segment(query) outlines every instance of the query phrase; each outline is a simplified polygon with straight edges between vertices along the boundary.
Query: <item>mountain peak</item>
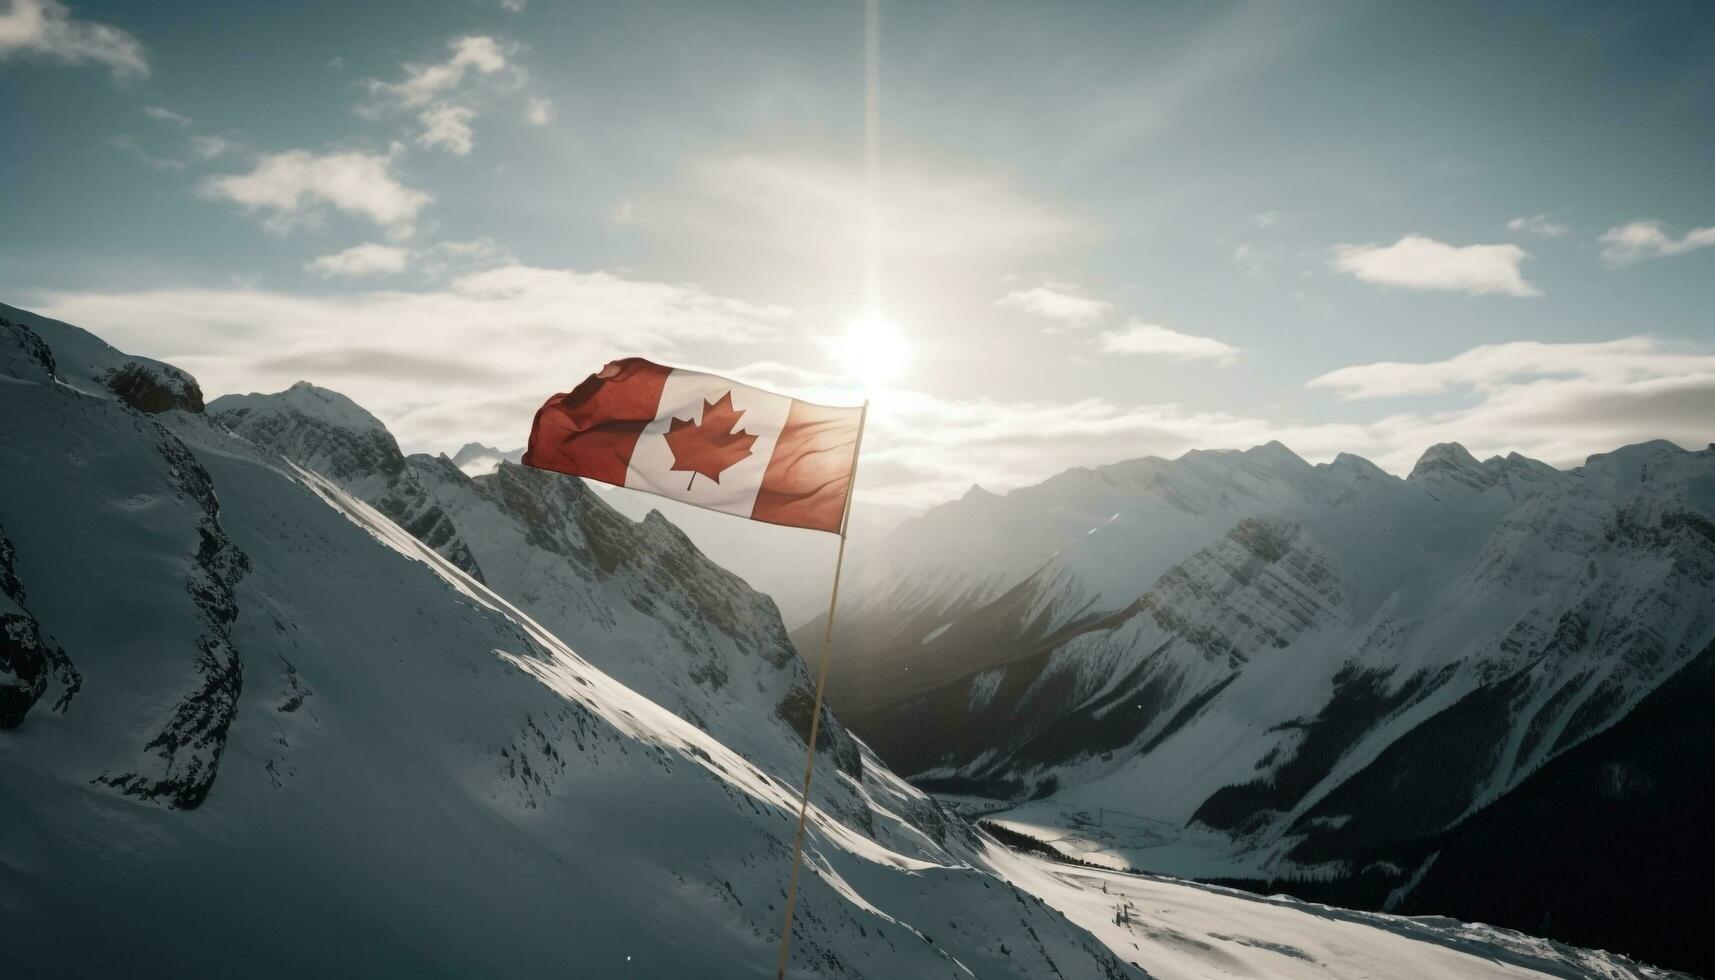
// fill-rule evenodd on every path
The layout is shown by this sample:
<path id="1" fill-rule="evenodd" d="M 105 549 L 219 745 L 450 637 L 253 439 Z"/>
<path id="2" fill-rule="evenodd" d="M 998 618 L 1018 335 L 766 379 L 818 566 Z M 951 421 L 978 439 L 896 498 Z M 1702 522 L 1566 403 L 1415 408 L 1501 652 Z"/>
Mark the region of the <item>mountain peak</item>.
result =
<path id="1" fill-rule="evenodd" d="M 405 462 L 397 443 L 381 421 L 344 395 L 301 380 L 282 392 L 225 395 L 209 403 L 206 412 L 235 433 L 274 450 L 338 481 L 359 473 L 398 474 Z"/>
<path id="2" fill-rule="evenodd" d="M 1700 455 L 1697 451 L 1688 450 L 1668 440 L 1658 439 L 1626 446 L 1608 452 L 1590 456 L 1579 472 L 1587 479 L 1605 480 L 1615 487 L 1630 488 L 1650 480 L 1653 475 L 1658 475 Z"/>
<path id="3" fill-rule="evenodd" d="M 336 427 L 360 433 L 387 432 L 386 427 L 381 421 L 343 394 L 305 381 L 299 381 L 279 393 L 255 393 L 224 395 L 208 404 L 210 414 L 244 416 L 273 412 L 290 411 Z"/>
<path id="4" fill-rule="evenodd" d="M 1475 466 L 1480 464 L 1464 445 L 1456 441 L 1433 444 L 1425 450 L 1414 467 L 1414 471 L 1427 465 L 1436 465 L 1450 463 Z"/>
<path id="5" fill-rule="evenodd" d="M 1235 466 L 1246 466 L 1259 464 L 1309 469 L 1311 465 L 1278 439 L 1241 450 L 1228 448 L 1216 449 L 1194 449 L 1186 451 L 1175 463 L 1195 461 L 1200 465 Z"/>
<path id="6" fill-rule="evenodd" d="M 1271 440 L 1266 443 L 1252 447 L 1246 453 L 1262 456 L 1281 456 L 1296 459 L 1301 458 L 1280 440 Z"/>
<path id="7" fill-rule="evenodd" d="M 1350 453 L 1340 452 L 1331 463 L 1317 465 L 1317 468 L 1333 475 L 1348 483 L 1359 480 L 1378 479 L 1388 480 L 1397 479 L 1371 461 L 1363 457 Z"/>
<path id="8" fill-rule="evenodd" d="M 1480 492 L 1498 487 L 1513 499 L 1533 493 L 1565 477 L 1563 472 L 1543 462 L 1512 452 L 1505 456 L 1494 455 L 1480 462 L 1463 446 L 1457 443 L 1442 443 L 1428 448 L 1406 479 L 1413 484 L 1435 486 L 1461 486 Z"/>
<path id="9" fill-rule="evenodd" d="M 455 461 L 472 456 L 482 454 L 499 455 L 499 450 L 494 447 L 472 441 L 463 445 L 452 457 Z"/>
<path id="10" fill-rule="evenodd" d="M 518 449 L 507 452 L 485 444 L 473 441 L 467 443 L 449 458 L 452 464 L 471 477 L 491 473 L 505 462 L 520 462 L 524 449 Z"/>
<path id="11" fill-rule="evenodd" d="M 1481 490 L 1493 484 L 1491 476 L 1477 459 L 1459 442 L 1434 444 L 1426 450 L 1416 463 L 1407 478 L 1409 482 L 1417 483 L 1434 482 L 1450 482 Z"/>

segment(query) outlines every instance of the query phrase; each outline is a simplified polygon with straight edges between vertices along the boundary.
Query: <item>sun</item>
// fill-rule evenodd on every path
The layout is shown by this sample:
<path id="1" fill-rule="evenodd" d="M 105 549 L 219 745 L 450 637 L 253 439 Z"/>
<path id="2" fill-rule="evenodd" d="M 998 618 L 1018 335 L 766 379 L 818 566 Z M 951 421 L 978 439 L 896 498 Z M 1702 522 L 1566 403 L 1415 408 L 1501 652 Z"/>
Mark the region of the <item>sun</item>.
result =
<path id="1" fill-rule="evenodd" d="M 839 344 L 839 359 L 844 372 L 858 381 L 867 389 L 876 389 L 900 380 L 909 365 L 911 357 L 911 346 L 903 330 L 893 321 L 878 316 L 862 316 L 851 322 Z"/>

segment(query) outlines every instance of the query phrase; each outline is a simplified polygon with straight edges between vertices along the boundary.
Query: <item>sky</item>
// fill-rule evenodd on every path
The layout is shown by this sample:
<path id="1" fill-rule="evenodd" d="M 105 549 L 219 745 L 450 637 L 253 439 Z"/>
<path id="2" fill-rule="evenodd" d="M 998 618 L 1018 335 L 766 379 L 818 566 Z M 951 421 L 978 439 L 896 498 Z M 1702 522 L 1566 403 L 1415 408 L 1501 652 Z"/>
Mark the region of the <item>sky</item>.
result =
<path id="1" fill-rule="evenodd" d="M 1480 456 L 1517 451 L 1564 467 L 1627 443 L 1662 437 L 1699 449 L 1715 437 L 1715 7 L 1707 3 L 962 3 L 879 3 L 871 91 L 864 2 L 551 4 L 543 0 L 258 4 L 0 0 L 0 300 L 91 329 L 122 349 L 168 360 L 196 374 L 207 394 L 279 390 L 302 378 L 347 393 L 387 423 L 407 451 L 451 452 L 467 441 L 519 447 L 537 405 L 620 355 L 705 368 L 828 403 L 872 402 L 858 500 L 918 509 L 978 485 L 1001 492 L 1079 466 L 1280 440 L 1313 462 L 1351 451 L 1403 475 L 1429 444 L 1459 440 Z"/>

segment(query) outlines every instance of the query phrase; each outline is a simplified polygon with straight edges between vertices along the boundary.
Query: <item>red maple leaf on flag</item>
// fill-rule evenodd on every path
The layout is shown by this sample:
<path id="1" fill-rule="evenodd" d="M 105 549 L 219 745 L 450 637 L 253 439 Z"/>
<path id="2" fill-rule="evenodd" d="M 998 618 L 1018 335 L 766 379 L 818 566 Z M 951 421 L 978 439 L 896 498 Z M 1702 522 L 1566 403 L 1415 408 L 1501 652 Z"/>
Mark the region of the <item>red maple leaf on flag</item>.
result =
<path id="1" fill-rule="evenodd" d="M 701 421 L 672 417 L 668 432 L 663 435 L 674 458 L 673 471 L 690 471 L 692 475 L 687 485 L 687 491 L 698 474 L 704 475 L 718 484 L 721 472 L 751 455 L 751 446 L 758 436 L 734 430 L 743 412 L 735 410 L 732 403 L 732 392 L 728 392 L 715 402 L 705 402 Z"/>

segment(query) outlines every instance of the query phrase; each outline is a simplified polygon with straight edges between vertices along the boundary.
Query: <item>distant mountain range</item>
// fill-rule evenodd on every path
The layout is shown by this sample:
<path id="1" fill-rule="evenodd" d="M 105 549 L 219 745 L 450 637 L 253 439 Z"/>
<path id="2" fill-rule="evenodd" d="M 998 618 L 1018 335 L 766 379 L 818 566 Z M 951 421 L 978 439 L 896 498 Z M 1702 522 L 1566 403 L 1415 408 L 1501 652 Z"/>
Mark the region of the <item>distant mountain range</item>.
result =
<path id="1" fill-rule="evenodd" d="M 1350 904 L 1473 916 L 1673 962 L 1715 966 L 1710 943 L 1685 929 L 1687 906 L 1710 912 L 1711 849 L 1685 843 L 1714 800 L 1709 673 L 1715 649 L 1715 447 L 1695 452 L 1659 441 L 1620 449 L 1566 472 L 1517 455 L 1479 461 L 1457 444 L 1433 446 L 1403 479 L 1350 454 L 1313 466 L 1279 444 L 1074 470 L 1001 497 L 978 490 L 905 523 L 880 544 L 855 552 L 843 592 L 831 696 L 843 720 L 916 785 L 985 810 L 1076 855 L 1178 874 L 1309 893 Z M 815 657 L 824 623 L 816 617 L 793 631 L 801 651 Z M 1577 846 L 1553 853 L 1507 840 L 1520 833 Z"/>

